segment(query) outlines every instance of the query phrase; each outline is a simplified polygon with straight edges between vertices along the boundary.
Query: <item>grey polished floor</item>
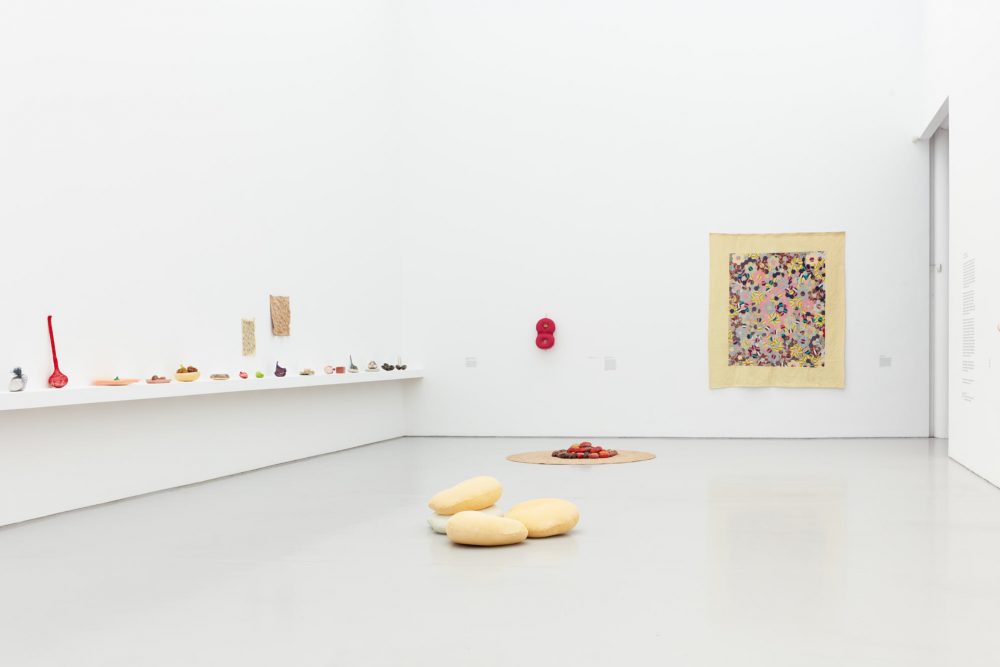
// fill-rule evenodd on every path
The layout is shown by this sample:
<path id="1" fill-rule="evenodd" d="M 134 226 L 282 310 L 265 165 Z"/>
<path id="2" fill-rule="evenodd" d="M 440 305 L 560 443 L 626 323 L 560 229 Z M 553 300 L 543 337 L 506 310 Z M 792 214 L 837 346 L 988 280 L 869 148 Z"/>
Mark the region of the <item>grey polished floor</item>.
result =
<path id="1" fill-rule="evenodd" d="M 944 442 L 922 440 L 611 440 L 602 444 L 654 451 L 652 462 L 596 467 L 535 466 L 505 462 L 506 453 L 565 445 L 561 440 L 412 438 L 393 441 L 194 486 L 0 529 L 0 664 L 12 666 L 404 666 L 577 665 L 874 666 L 996 666 L 1000 659 L 1000 491 L 947 460 Z M 571 535 L 496 549 L 459 548 L 427 529 L 425 501 L 437 490 L 476 474 L 492 474 L 506 484 L 501 506 L 541 495 L 566 497 L 580 506 L 582 522 Z"/>

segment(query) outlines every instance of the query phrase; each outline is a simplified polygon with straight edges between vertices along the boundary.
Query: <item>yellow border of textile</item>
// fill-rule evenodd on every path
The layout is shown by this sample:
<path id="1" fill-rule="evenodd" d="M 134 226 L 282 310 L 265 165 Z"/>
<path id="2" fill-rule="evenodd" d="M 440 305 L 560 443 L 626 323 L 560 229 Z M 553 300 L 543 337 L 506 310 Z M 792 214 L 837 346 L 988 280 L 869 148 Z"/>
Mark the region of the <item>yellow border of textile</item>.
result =
<path id="1" fill-rule="evenodd" d="M 845 236 L 843 232 L 827 233 L 753 234 L 710 234 L 709 381 L 711 388 L 776 386 L 781 387 L 815 387 L 842 388 L 844 384 L 845 305 L 844 298 L 844 270 Z M 728 366 L 729 255 L 733 253 L 800 252 L 813 250 L 824 252 L 826 257 L 826 315 L 827 325 L 823 368 Z"/>

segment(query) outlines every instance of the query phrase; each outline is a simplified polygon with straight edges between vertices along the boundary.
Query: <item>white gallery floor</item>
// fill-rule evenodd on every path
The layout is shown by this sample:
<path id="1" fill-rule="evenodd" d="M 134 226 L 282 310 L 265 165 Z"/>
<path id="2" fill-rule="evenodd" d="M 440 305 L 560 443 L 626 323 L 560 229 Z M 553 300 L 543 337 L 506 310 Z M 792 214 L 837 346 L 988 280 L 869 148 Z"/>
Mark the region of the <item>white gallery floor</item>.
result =
<path id="1" fill-rule="evenodd" d="M 849 666 L 971 666 L 1000 664 L 1000 491 L 949 460 L 943 440 L 601 440 L 601 444 L 655 452 L 655 461 L 611 466 L 539 466 L 506 462 L 507 453 L 566 446 L 567 439 L 407 438 L 0 529 L 0 664 L 13 667 L 85 665 L 116 666 L 592 665 Z M 494 475 L 506 485 L 501 506 L 535 497 L 565 497 L 580 506 L 581 523 L 570 535 L 490 550 L 455 546 L 426 527 L 426 500 L 436 491 L 479 473 Z"/>

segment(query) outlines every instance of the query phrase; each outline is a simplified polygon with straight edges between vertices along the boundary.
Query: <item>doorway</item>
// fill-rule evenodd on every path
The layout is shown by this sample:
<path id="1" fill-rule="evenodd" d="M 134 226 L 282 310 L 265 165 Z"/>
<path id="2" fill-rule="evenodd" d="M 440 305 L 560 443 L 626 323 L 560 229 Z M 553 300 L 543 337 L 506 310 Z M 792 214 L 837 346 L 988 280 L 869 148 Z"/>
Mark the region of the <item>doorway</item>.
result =
<path id="1" fill-rule="evenodd" d="M 936 438 L 948 438 L 948 335 L 949 217 L 949 119 L 946 115 L 930 140 L 930 274 L 929 278 L 930 314 L 929 346 L 930 350 L 930 385 L 929 436 Z"/>

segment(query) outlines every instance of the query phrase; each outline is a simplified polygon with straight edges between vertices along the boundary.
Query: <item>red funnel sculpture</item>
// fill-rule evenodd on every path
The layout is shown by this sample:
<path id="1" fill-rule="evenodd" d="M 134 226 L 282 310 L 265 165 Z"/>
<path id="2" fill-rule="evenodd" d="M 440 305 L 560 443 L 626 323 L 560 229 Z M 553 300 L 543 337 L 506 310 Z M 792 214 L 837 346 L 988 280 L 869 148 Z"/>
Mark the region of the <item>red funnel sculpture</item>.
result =
<path id="1" fill-rule="evenodd" d="M 68 383 L 68 377 L 62 373 L 59 369 L 58 361 L 56 351 L 52 326 L 52 315 L 48 316 L 48 327 L 54 370 L 48 381 L 49 386 L 55 388 L 60 388 L 65 387 Z"/>

